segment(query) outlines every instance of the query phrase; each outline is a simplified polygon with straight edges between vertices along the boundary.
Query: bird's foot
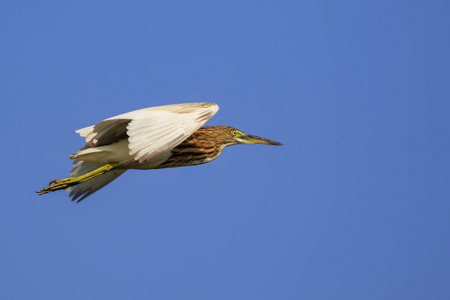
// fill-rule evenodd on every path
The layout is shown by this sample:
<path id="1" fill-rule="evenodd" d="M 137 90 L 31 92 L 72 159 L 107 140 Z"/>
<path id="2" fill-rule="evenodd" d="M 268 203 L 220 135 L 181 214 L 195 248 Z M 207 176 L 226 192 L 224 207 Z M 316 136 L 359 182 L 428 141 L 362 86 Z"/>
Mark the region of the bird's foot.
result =
<path id="1" fill-rule="evenodd" d="M 77 177 L 71 177 L 63 179 L 56 180 L 56 179 L 50 181 L 48 187 L 35 192 L 41 195 L 63 189 L 66 189 L 70 187 L 81 183 L 89 180 L 95 177 L 103 174 L 111 170 L 120 166 L 120 164 L 107 164 L 91 172 L 82 175 Z"/>
<path id="2" fill-rule="evenodd" d="M 63 179 L 55 180 L 57 179 L 52 180 L 49 182 L 49 186 L 46 188 L 40 189 L 42 190 L 35 192 L 40 195 L 59 190 L 68 188 L 69 187 L 78 184 L 79 182 L 76 177 L 71 177 Z"/>

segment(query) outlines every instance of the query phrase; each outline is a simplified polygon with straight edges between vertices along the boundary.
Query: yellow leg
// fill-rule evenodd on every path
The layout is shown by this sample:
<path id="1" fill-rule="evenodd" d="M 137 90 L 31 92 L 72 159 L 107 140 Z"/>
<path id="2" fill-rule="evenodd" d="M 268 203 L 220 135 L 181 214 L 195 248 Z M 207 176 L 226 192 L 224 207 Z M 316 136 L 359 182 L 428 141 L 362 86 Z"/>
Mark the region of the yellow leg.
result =
<path id="1" fill-rule="evenodd" d="M 118 167 L 121 164 L 107 164 L 95 170 L 77 177 L 71 177 L 63 179 L 55 180 L 50 181 L 48 188 L 44 188 L 37 192 L 40 195 L 59 190 L 67 188 L 81 183 L 89 180 L 97 176 L 101 175 Z"/>

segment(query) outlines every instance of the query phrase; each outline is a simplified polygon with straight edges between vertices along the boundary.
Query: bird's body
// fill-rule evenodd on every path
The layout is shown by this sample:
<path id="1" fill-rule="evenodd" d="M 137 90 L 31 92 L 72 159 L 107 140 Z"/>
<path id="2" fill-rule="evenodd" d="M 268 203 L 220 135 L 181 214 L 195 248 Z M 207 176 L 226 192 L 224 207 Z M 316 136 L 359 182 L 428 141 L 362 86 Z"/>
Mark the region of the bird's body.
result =
<path id="1" fill-rule="evenodd" d="M 128 169 L 137 169 L 144 170 L 197 165 L 209 162 L 213 160 L 219 156 L 227 144 L 223 144 L 217 145 L 215 135 L 218 135 L 225 131 L 235 129 L 228 126 L 205 126 L 200 128 L 174 148 L 161 153 L 142 163 L 136 160 L 129 152 L 129 143 L 127 138 L 121 139 L 112 144 L 95 147 L 91 147 L 87 143 L 85 148 L 71 155 L 70 158 L 84 161 L 88 163 L 102 164 L 113 163 L 121 163 L 122 167 Z"/>
<path id="2" fill-rule="evenodd" d="M 128 169 L 156 169 L 196 165 L 210 162 L 219 156 L 225 147 L 236 144 L 252 144 L 256 143 L 274 145 L 281 145 L 280 143 L 266 139 L 248 135 L 234 128 L 227 126 L 212 126 L 202 127 L 202 125 L 218 111 L 218 105 L 211 103 L 188 103 L 153 107 L 130 112 L 107 119 L 95 125 L 84 128 L 77 131 L 88 142 L 78 151 L 69 157 L 75 160 L 70 178 L 52 181 L 48 188 L 43 189 L 38 193 L 42 194 L 61 189 L 69 189 L 74 186 L 70 194 L 73 200 L 80 198 L 79 201 L 101 188 L 122 174 Z"/>

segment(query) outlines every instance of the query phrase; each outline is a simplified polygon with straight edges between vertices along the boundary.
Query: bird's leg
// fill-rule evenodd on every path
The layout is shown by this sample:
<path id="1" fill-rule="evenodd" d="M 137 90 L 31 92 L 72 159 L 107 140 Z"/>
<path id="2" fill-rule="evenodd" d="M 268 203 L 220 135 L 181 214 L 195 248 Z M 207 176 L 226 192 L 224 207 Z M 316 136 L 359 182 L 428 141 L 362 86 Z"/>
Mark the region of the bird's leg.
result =
<path id="1" fill-rule="evenodd" d="M 71 177 L 57 180 L 55 179 L 50 182 L 48 187 L 44 188 L 37 192 L 40 195 L 59 190 L 67 188 L 81 183 L 89 180 L 97 176 L 101 175 L 114 169 L 120 166 L 120 164 L 107 164 L 95 170 L 77 177 Z"/>

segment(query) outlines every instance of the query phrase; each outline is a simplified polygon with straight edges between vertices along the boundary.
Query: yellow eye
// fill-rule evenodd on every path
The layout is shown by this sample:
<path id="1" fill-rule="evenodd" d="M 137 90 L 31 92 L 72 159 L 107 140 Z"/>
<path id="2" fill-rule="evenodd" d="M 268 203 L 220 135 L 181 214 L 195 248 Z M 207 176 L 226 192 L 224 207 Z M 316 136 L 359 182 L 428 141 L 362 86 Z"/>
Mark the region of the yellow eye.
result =
<path id="1" fill-rule="evenodd" d="M 237 130 L 232 130 L 231 134 L 232 132 L 232 135 L 237 136 L 238 134 Z"/>

